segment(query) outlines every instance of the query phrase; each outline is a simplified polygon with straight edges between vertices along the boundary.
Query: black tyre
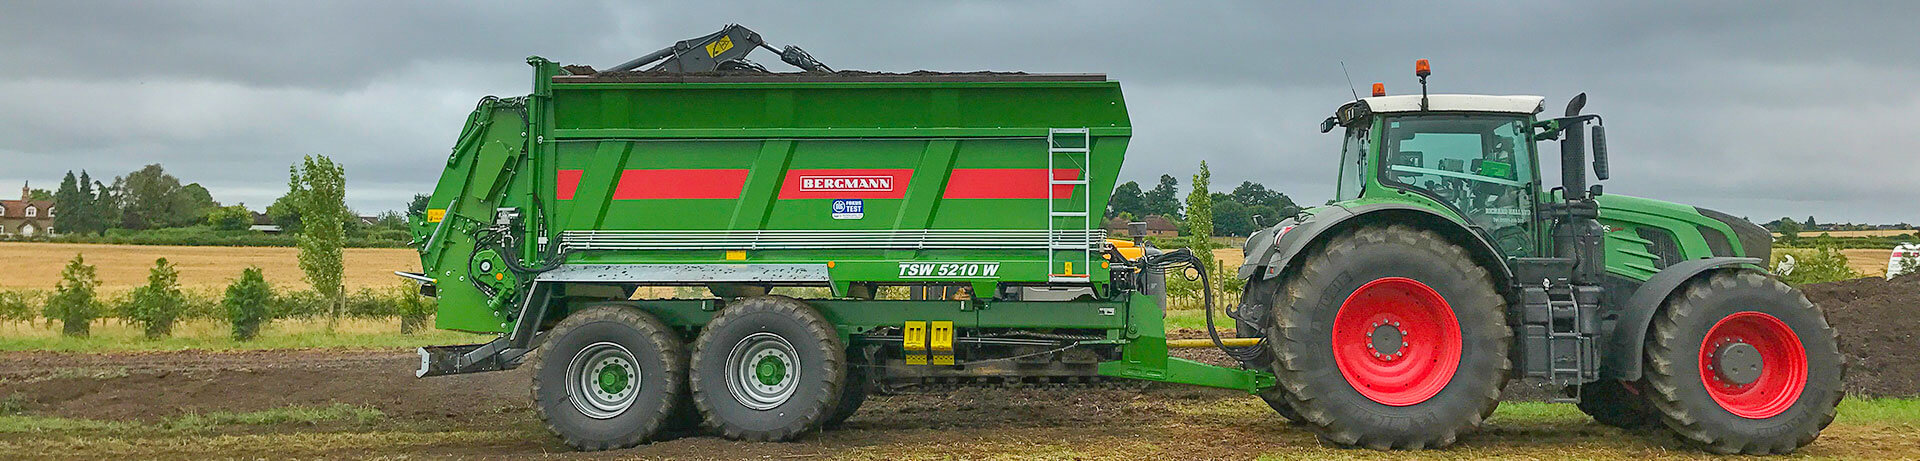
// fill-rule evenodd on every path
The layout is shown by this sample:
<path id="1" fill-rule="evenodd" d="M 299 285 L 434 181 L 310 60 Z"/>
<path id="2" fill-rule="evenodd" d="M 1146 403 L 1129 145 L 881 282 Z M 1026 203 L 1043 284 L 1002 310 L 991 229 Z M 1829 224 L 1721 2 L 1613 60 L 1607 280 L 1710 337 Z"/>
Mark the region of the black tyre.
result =
<path id="1" fill-rule="evenodd" d="M 1258 394 L 1261 399 L 1280 416 L 1295 424 L 1302 424 L 1304 421 L 1299 414 L 1286 399 L 1284 390 L 1276 386 L 1261 392 Z"/>
<path id="2" fill-rule="evenodd" d="M 1280 284 L 1278 280 L 1249 280 L 1242 298 L 1242 304 L 1239 309 L 1244 316 L 1252 316 L 1263 321 L 1271 318 L 1270 311 L 1275 299 Z M 1298 412 L 1286 401 L 1283 390 L 1276 387 L 1259 393 L 1260 398 L 1278 414 L 1291 422 L 1298 423 L 1302 422 Z M 1265 337 L 1269 327 L 1235 319 L 1235 336 L 1239 338 Z M 1242 366 L 1246 368 L 1271 372 L 1274 359 L 1271 347 L 1263 350 L 1252 360 L 1242 361 Z"/>
<path id="3" fill-rule="evenodd" d="M 872 390 L 872 381 L 869 377 L 869 366 L 863 363 L 850 363 L 847 368 L 847 376 L 844 382 L 841 394 L 833 410 L 823 426 L 830 428 L 838 427 L 855 414 Z"/>
<path id="4" fill-rule="evenodd" d="M 530 361 L 538 366 L 532 378 L 532 395 L 537 413 L 549 429 L 573 447 L 583 450 L 604 450 L 630 447 L 652 440 L 675 409 L 675 396 L 687 381 L 683 345 L 666 325 L 643 311 L 624 305 L 598 305 L 572 313 L 549 332 L 547 341 Z"/>
<path id="5" fill-rule="evenodd" d="M 1628 388 L 1633 385 L 1616 380 L 1608 379 L 1585 384 L 1579 387 L 1577 406 L 1581 411 L 1589 415 L 1602 424 L 1624 429 L 1636 429 L 1660 425 L 1658 413 L 1645 396 L 1641 394 L 1640 387 Z"/>
<path id="6" fill-rule="evenodd" d="M 821 427 L 840 398 L 846 373 L 845 347 L 833 327 L 815 309 L 799 301 L 781 296 L 758 296 L 726 307 L 707 325 L 694 344 L 690 377 L 693 398 L 708 426 L 730 440 L 787 441 Z"/>
<path id="7" fill-rule="evenodd" d="M 1274 305 L 1268 341 L 1276 358 L 1273 368 L 1287 401 L 1327 444 L 1378 449 L 1419 449 L 1449 446 L 1461 435 L 1477 429 L 1498 404 L 1500 392 L 1508 379 L 1510 331 L 1504 319 L 1505 303 L 1488 271 L 1476 264 L 1467 251 L 1435 233 L 1403 225 L 1361 227 L 1336 236 L 1315 251 L 1285 280 Z"/>
<path id="8" fill-rule="evenodd" d="M 1692 282 L 1668 300 L 1662 312 L 1655 317 L 1646 352 L 1648 396 L 1665 425 L 1689 441 L 1715 453 L 1787 454 L 1812 442 L 1835 417 L 1845 365 L 1838 348 L 1837 332 L 1828 325 L 1824 313 L 1796 289 L 1755 271 L 1720 271 Z"/>
<path id="9" fill-rule="evenodd" d="M 683 390 L 675 396 L 675 408 L 661 429 L 664 432 L 675 433 L 683 435 L 697 434 L 702 429 L 703 419 L 699 412 L 697 405 L 693 401 L 690 390 Z"/>

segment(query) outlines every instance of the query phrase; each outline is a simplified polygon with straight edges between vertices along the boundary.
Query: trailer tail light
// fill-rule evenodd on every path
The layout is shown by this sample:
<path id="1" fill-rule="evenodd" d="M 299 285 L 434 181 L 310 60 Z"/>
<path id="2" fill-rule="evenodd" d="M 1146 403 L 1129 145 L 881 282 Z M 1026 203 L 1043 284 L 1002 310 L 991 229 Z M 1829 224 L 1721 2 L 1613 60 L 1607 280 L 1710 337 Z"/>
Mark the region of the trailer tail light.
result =
<path id="1" fill-rule="evenodd" d="M 1386 92 L 1384 87 L 1384 83 L 1377 82 L 1372 85 L 1372 96 L 1379 97 L 1386 96 Z"/>

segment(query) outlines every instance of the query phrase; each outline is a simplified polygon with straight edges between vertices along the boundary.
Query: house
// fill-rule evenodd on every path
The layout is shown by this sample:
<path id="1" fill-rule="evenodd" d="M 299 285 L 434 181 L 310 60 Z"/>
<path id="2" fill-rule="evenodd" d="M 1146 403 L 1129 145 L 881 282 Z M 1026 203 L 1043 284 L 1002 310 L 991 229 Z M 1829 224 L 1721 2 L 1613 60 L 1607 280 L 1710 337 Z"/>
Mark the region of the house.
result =
<path id="1" fill-rule="evenodd" d="M 270 216 L 262 212 L 252 212 L 253 221 L 248 230 L 270 234 L 278 234 L 283 230 L 280 226 L 274 223 Z"/>
<path id="2" fill-rule="evenodd" d="M 17 200 L 0 200 L 0 236 L 17 236 L 24 237 L 51 234 L 55 231 L 53 227 L 54 205 L 52 201 L 31 200 L 31 187 L 23 186 L 21 198 Z"/>

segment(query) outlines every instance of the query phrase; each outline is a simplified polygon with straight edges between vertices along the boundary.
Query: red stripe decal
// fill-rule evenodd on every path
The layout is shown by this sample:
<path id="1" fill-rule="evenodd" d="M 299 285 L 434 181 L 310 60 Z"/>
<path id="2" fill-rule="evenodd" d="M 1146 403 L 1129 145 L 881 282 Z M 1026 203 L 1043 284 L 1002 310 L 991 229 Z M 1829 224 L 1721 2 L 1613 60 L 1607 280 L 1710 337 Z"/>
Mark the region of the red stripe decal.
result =
<path id="1" fill-rule="evenodd" d="M 612 198 L 619 200 L 648 199 L 739 199 L 749 172 L 747 169 L 649 169 L 645 170 L 626 170 L 622 172 Z"/>
<path id="2" fill-rule="evenodd" d="M 1045 168 L 1028 169 L 953 169 L 943 197 L 948 199 L 1049 199 L 1049 184 Z M 1071 197 L 1075 184 L 1051 185 L 1052 197 L 1061 198 Z M 1079 169 L 1054 169 L 1053 179 L 1068 180 L 1078 179 Z"/>
<path id="3" fill-rule="evenodd" d="M 899 199 L 903 198 L 913 175 L 913 169 L 796 169 L 787 171 L 778 199 Z"/>
<path id="4" fill-rule="evenodd" d="M 585 170 L 558 170 L 556 181 L 556 192 L 555 196 L 557 200 L 569 200 L 573 199 L 579 182 Z"/>

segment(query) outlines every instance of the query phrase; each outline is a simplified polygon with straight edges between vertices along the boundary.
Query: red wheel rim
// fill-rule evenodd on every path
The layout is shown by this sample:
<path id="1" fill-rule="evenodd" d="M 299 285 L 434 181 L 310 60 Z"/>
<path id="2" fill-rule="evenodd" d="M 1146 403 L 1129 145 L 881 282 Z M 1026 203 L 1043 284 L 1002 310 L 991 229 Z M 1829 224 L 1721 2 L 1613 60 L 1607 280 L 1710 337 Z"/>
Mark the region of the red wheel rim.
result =
<path id="1" fill-rule="evenodd" d="M 1331 345 L 1336 366 L 1351 386 L 1370 400 L 1389 406 L 1410 406 L 1426 401 L 1446 387 L 1457 368 L 1462 355 L 1462 342 L 1459 324 L 1448 303 L 1429 286 L 1409 278 L 1387 277 L 1364 284 L 1346 299 L 1334 319 Z"/>
<path id="2" fill-rule="evenodd" d="M 1766 419 L 1781 414 L 1794 404 L 1806 386 L 1808 376 L 1807 357 L 1804 347 L 1794 332 L 1778 318 L 1761 312 L 1745 311 L 1723 318 L 1710 329 L 1702 342 L 1698 356 L 1701 379 L 1708 393 L 1720 407 L 1738 416 L 1751 419 Z M 1759 359 L 1757 376 L 1744 383 L 1716 367 L 1726 367 L 1721 355 L 1737 345 L 1747 345 Z"/>

